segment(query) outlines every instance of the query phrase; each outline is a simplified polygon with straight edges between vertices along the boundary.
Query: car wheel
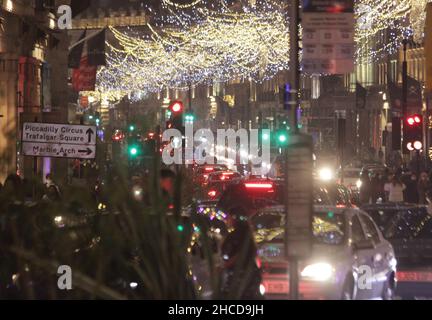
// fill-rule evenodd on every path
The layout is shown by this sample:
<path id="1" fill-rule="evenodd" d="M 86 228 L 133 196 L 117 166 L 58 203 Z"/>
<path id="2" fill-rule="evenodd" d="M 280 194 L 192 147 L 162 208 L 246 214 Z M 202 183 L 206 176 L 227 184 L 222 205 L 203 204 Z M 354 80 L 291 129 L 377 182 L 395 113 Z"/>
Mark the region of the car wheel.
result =
<path id="1" fill-rule="evenodd" d="M 345 281 L 343 287 L 342 293 L 341 300 L 353 300 L 354 298 L 354 281 L 352 277 L 348 276 Z"/>
<path id="2" fill-rule="evenodd" d="M 393 300 L 395 296 L 395 289 L 394 280 L 393 276 L 390 276 L 389 278 L 384 284 L 382 296 L 383 301 L 384 300 Z"/>

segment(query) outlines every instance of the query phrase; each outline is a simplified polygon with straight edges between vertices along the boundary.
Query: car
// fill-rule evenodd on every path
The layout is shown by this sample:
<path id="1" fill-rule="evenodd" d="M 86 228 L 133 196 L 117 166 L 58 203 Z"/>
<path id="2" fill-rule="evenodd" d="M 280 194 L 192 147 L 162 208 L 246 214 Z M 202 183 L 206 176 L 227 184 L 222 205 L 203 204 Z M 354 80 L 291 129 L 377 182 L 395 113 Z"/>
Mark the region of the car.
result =
<path id="1" fill-rule="evenodd" d="M 299 261 L 299 290 L 301 299 L 329 299 L 333 300 L 346 299 L 392 299 L 396 288 L 396 260 L 393 248 L 390 242 L 385 239 L 372 219 L 367 213 L 357 208 L 338 208 L 334 206 L 315 206 L 313 213 L 313 236 L 312 253 L 310 257 Z M 277 299 L 287 297 L 289 293 L 289 263 L 285 256 L 284 233 L 285 217 L 284 206 L 264 208 L 251 219 L 255 231 L 258 248 L 258 254 L 262 264 L 262 285 L 268 299 Z"/>
<path id="2" fill-rule="evenodd" d="M 363 169 L 359 168 L 353 168 L 349 167 L 351 168 L 344 168 L 343 173 L 343 182 L 342 184 L 347 188 L 353 192 L 358 193 L 361 186 L 360 175 Z M 341 172 L 339 172 L 339 177 L 341 180 Z"/>
<path id="3" fill-rule="evenodd" d="M 198 185 L 202 185 L 206 183 L 210 174 L 212 173 L 224 171 L 228 171 L 228 167 L 226 165 L 218 164 L 214 164 L 212 165 L 208 165 L 196 166 L 194 169 L 194 182 Z"/>
<path id="4" fill-rule="evenodd" d="M 380 174 L 384 174 L 388 169 L 385 165 L 378 163 L 370 163 L 372 164 L 368 164 L 364 165 L 361 171 L 363 172 L 368 171 L 370 175 Z"/>
<path id="5" fill-rule="evenodd" d="M 374 204 L 362 206 L 362 209 L 368 213 L 372 217 L 386 239 L 391 242 L 394 248 L 398 261 L 403 264 L 411 264 L 432 259 L 432 215 L 428 212 L 428 208 L 424 206 L 402 203 L 385 203 L 381 204 Z"/>
<path id="6" fill-rule="evenodd" d="M 197 192 L 200 200 L 218 200 L 222 195 L 229 185 L 239 182 L 242 178 L 241 174 L 237 172 L 231 171 L 218 171 L 209 174 L 206 181 Z"/>

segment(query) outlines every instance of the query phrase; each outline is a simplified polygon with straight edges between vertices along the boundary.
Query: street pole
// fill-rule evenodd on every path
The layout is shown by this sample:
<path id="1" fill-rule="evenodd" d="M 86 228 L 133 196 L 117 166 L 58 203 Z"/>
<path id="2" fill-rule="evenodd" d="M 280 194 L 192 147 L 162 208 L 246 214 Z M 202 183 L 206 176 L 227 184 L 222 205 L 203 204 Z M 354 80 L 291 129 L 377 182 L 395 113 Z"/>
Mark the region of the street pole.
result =
<path id="1" fill-rule="evenodd" d="M 403 53 L 402 74 L 402 103 L 402 114 L 404 119 L 407 115 L 407 98 L 408 86 L 407 79 L 408 75 L 407 60 L 407 41 L 405 38 L 403 41 Z"/>
<path id="2" fill-rule="evenodd" d="M 290 46 L 291 50 L 290 53 L 290 59 L 292 68 L 291 73 L 291 85 L 292 101 L 290 102 L 291 106 L 292 120 L 292 126 L 294 129 L 294 134 L 299 132 L 298 124 L 299 120 L 298 117 L 298 113 L 300 101 L 300 73 L 299 50 L 299 28 L 298 26 L 300 22 L 299 0 L 291 0 L 291 6 L 290 10 L 291 12 L 290 35 L 292 40 Z"/>
<path id="3" fill-rule="evenodd" d="M 299 0 L 290 0 L 290 6 L 288 7 L 291 15 L 289 29 L 291 39 L 290 47 L 291 75 L 291 92 L 292 99 L 289 103 L 291 107 L 290 110 L 292 116 L 291 127 L 294 134 L 299 134 L 298 121 L 299 96 L 300 88 L 300 76 L 299 53 L 299 28 L 298 26 L 300 22 L 299 11 Z M 289 257 L 287 256 L 289 264 L 290 300 L 299 300 L 298 257 L 293 256 Z M 289 190 L 288 179 L 288 168 L 285 169 L 285 190 Z M 287 168 L 288 162 L 288 150 L 285 150 L 285 165 Z M 286 215 L 288 218 L 288 204 L 286 201 L 285 206 Z M 288 233 L 288 228 L 286 228 L 284 232 Z M 286 252 L 288 253 L 288 248 L 286 248 Z"/>
<path id="4" fill-rule="evenodd" d="M 408 87 L 408 77 L 407 54 L 407 44 L 408 42 L 405 38 L 403 41 L 403 52 L 402 75 L 402 119 L 403 137 L 405 137 L 406 128 L 404 119 L 406 119 L 407 115 L 407 107 L 408 101 L 407 103 Z M 402 153 L 404 161 L 406 163 L 409 159 L 409 152 L 406 147 L 406 141 L 403 141 L 402 148 Z"/>

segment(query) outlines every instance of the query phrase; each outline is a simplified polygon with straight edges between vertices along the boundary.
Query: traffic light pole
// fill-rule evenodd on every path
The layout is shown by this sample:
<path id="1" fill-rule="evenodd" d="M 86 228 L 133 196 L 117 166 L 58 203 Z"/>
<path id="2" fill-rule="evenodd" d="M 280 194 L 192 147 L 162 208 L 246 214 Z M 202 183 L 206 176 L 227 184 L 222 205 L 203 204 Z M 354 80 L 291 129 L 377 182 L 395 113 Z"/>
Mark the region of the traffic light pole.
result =
<path id="1" fill-rule="evenodd" d="M 405 119 L 408 117 L 407 108 L 408 101 L 407 103 L 408 87 L 408 78 L 407 55 L 407 41 L 405 38 L 403 41 L 403 52 L 402 75 L 402 129 L 404 134 L 403 135 L 402 151 L 403 157 L 405 161 L 407 160 L 409 153 L 409 152 L 406 147 L 406 141 L 404 141 L 406 134 L 406 126 Z"/>
<path id="2" fill-rule="evenodd" d="M 300 75 L 299 52 L 299 27 L 300 19 L 299 0 L 290 0 L 289 3 L 288 9 L 290 13 L 290 20 L 289 31 L 291 39 L 290 43 L 291 51 L 290 49 L 291 75 L 291 85 L 292 101 L 289 102 L 291 106 L 290 111 L 292 115 L 291 127 L 294 134 L 299 134 L 298 121 L 299 96 L 300 88 Z M 288 247 L 286 249 L 289 266 L 290 300 L 299 300 L 299 281 L 298 258 L 293 256 L 288 257 Z M 285 153 L 285 190 L 289 189 L 288 180 L 288 151 L 286 148 Z M 285 205 L 286 217 L 288 217 L 288 204 L 286 201 Z M 285 228 L 285 232 L 288 233 L 288 228 Z"/>

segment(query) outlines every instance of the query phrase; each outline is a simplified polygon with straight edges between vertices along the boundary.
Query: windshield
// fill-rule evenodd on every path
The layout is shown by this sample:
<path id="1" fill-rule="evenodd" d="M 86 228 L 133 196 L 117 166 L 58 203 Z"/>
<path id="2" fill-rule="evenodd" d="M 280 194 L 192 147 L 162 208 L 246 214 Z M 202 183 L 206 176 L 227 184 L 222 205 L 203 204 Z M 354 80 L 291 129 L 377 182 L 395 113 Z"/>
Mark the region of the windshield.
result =
<path id="1" fill-rule="evenodd" d="M 335 245 L 343 244 L 345 239 L 345 220 L 343 215 L 332 212 L 325 212 L 321 213 L 314 213 L 312 220 L 312 224 L 314 243 L 318 244 Z M 258 243 L 267 242 L 284 242 L 285 216 L 282 212 L 273 212 L 271 213 L 258 213 L 252 220 L 252 224 L 256 232 L 256 240 Z"/>
<path id="2" fill-rule="evenodd" d="M 426 208 L 414 208 L 401 210 L 396 209 L 384 210 L 368 210 L 369 215 L 371 216 L 382 232 L 384 237 L 389 240 L 394 239 L 432 239 L 432 216 L 428 214 Z"/>
<path id="3" fill-rule="evenodd" d="M 359 178 L 360 176 L 360 171 L 345 171 L 343 172 L 344 178 Z"/>

